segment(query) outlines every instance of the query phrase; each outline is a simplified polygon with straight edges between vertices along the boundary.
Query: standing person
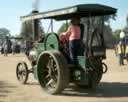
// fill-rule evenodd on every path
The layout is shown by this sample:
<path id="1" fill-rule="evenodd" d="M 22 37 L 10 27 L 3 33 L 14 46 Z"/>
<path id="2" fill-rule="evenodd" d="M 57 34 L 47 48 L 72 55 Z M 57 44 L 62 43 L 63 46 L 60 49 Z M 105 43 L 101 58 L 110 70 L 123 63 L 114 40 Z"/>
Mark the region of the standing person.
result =
<path id="1" fill-rule="evenodd" d="M 12 49 L 12 54 L 14 55 L 15 54 L 16 42 L 14 40 L 12 43 L 12 47 L 11 45 Z"/>
<path id="2" fill-rule="evenodd" d="M 29 56 L 30 48 L 30 41 L 28 39 L 26 42 L 26 49 L 25 53 L 27 56 L 28 57 Z"/>
<path id="3" fill-rule="evenodd" d="M 4 56 L 8 56 L 8 46 L 6 40 L 3 45 L 4 49 Z"/>
<path id="4" fill-rule="evenodd" d="M 4 56 L 8 56 L 9 46 L 8 47 L 9 43 L 8 39 L 9 41 L 8 36 L 6 36 L 5 39 L 5 41 L 3 45 L 4 47 Z"/>
<path id="5" fill-rule="evenodd" d="M 119 42 L 119 45 L 118 43 L 117 48 L 118 60 L 119 65 L 124 65 L 123 58 L 123 54 L 124 50 L 123 52 L 123 46 L 121 42 Z"/>
<path id="6" fill-rule="evenodd" d="M 120 40 L 122 47 L 123 52 L 124 50 L 123 55 L 124 57 L 125 55 L 125 49 L 126 47 L 125 42 L 126 44 L 125 39 L 125 34 L 124 30 L 121 30 L 120 35 Z"/>
<path id="7" fill-rule="evenodd" d="M 20 45 L 20 52 L 23 53 L 24 51 L 24 44 L 22 42 Z"/>
<path id="8" fill-rule="evenodd" d="M 61 34 L 60 38 L 61 40 L 66 39 L 69 41 L 69 48 L 70 60 L 71 64 L 77 64 L 77 62 L 76 58 L 79 53 L 80 49 L 80 44 L 81 46 L 80 41 L 81 43 L 80 38 L 80 32 L 81 34 L 80 25 L 79 27 L 80 22 L 78 21 L 80 21 L 78 17 L 74 17 L 73 19 L 72 17 L 71 24 L 70 26 L 69 26 L 67 31 L 62 34 Z"/>
<path id="9" fill-rule="evenodd" d="M 26 49 L 25 54 L 26 52 L 27 57 L 29 57 L 29 53 L 30 51 L 33 47 L 33 42 L 31 38 L 30 40 L 26 40 Z"/>
<path id="10" fill-rule="evenodd" d="M 125 45 L 125 34 L 123 30 L 121 30 L 120 35 L 120 40 L 123 46 Z"/>
<path id="11" fill-rule="evenodd" d="M 126 58 L 128 64 L 128 42 L 126 45 Z"/>

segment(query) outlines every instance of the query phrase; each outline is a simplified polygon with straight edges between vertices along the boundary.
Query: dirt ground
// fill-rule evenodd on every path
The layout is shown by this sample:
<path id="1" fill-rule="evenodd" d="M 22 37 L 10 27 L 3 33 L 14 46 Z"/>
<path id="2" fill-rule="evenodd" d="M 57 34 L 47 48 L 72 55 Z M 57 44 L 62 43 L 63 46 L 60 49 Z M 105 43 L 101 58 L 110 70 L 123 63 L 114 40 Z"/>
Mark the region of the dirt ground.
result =
<path id="1" fill-rule="evenodd" d="M 119 66 L 117 62 L 117 59 L 115 55 L 113 50 L 108 50 L 107 53 L 107 60 L 103 61 L 108 65 L 108 69 L 109 68 L 107 73 L 103 75 L 101 82 L 95 91 L 90 91 L 82 89 L 74 88 L 69 88 L 66 90 L 60 95 L 55 96 L 53 95 L 49 95 L 44 92 L 43 91 L 40 86 L 39 86 L 37 81 L 33 79 L 33 75 L 31 73 L 29 77 L 28 83 L 27 85 L 23 85 L 18 82 L 16 78 L 15 72 L 16 68 L 16 64 L 20 61 L 24 60 L 28 61 L 27 60 L 24 55 L 20 54 L 21 55 L 10 55 L 7 57 L 2 56 L 4 55 L 0 55 L 0 102 L 128 102 L 128 65 L 125 61 L 125 65 L 123 66 Z"/>

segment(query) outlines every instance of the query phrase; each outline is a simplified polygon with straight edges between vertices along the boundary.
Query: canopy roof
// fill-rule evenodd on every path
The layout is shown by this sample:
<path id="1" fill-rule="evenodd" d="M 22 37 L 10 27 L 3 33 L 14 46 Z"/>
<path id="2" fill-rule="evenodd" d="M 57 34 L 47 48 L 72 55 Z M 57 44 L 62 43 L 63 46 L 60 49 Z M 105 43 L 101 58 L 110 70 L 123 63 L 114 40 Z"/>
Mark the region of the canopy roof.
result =
<path id="1" fill-rule="evenodd" d="M 75 16 L 77 15 L 78 16 L 83 17 L 98 16 L 111 15 L 116 13 L 117 9 L 107 6 L 98 4 L 80 4 L 82 5 L 78 5 L 74 6 L 61 9 L 49 11 L 48 12 L 36 13 L 26 16 L 21 17 L 22 22 L 23 21 L 35 19 L 47 19 L 51 18 L 49 19 L 63 20 L 70 19 Z"/>

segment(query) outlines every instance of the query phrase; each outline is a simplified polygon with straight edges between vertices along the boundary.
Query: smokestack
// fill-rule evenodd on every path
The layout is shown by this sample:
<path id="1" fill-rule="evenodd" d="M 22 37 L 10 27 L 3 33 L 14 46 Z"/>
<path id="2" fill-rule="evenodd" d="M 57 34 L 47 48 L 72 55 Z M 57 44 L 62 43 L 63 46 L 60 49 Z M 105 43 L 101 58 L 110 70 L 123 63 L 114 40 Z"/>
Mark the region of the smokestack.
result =
<path id="1" fill-rule="evenodd" d="M 33 20 L 33 28 L 34 40 L 37 40 L 39 36 L 39 21 L 40 20 L 37 19 Z M 39 13 L 38 8 L 39 10 L 39 1 L 41 0 L 33 0 L 32 5 L 32 14 L 34 14 Z"/>
<path id="2" fill-rule="evenodd" d="M 38 11 L 39 10 L 39 6 L 40 0 L 33 0 L 32 3 L 32 10 L 34 11 Z"/>

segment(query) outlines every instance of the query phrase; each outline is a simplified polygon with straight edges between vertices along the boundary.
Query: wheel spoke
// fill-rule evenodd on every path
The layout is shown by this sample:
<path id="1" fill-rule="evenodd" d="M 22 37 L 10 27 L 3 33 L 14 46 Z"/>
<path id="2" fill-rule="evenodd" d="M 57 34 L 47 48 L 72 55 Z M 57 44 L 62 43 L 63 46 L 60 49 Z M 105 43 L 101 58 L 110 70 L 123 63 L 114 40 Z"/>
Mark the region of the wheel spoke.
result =
<path id="1" fill-rule="evenodd" d="M 20 81 L 21 78 L 21 74 L 18 74 L 17 76 Z"/>
<path id="2" fill-rule="evenodd" d="M 22 75 L 26 76 L 26 71 L 24 71 L 23 70 Z"/>
<path id="3" fill-rule="evenodd" d="M 52 79 L 50 79 L 46 85 L 48 88 L 55 88 L 56 86 L 56 81 Z"/>
<path id="4" fill-rule="evenodd" d="M 48 69 L 50 69 L 51 68 L 49 64 L 45 67 Z"/>
<path id="5" fill-rule="evenodd" d="M 42 70 L 44 71 L 42 72 L 48 72 L 48 68 L 46 68 Z"/>
<path id="6" fill-rule="evenodd" d="M 53 79 L 50 79 L 46 85 L 47 87 L 51 85 L 52 82 L 53 84 Z"/>
<path id="7" fill-rule="evenodd" d="M 18 71 L 21 72 L 22 70 L 22 66 L 19 66 L 19 67 Z"/>
<path id="8" fill-rule="evenodd" d="M 25 84 L 27 80 L 28 76 L 28 71 L 26 63 L 22 62 L 24 63 L 19 63 L 17 67 L 17 71 L 16 69 L 17 73 L 16 71 L 17 77 L 17 79 L 23 84 Z"/>
<path id="9" fill-rule="evenodd" d="M 18 70 L 17 74 L 18 72 L 18 79 L 21 80 L 22 80 L 22 70 L 20 70 L 22 69 Z M 20 67 L 19 66 L 19 68 L 20 68 Z"/>
<path id="10" fill-rule="evenodd" d="M 51 65 L 49 66 L 54 67 L 54 61 L 51 57 L 50 64 Z"/>
<path id="11" fill-rule="evenodd" d="M 22 62 L 21 69 L 22 72 L 24 70 L 24 66 Z"/>
<path id="12" fill-rule="evenodd" d="M 57 71 L 57 68 L 55 66 L 54 69 L 55 67 L 54 71 Z"/>
<path id="13" fill-rule="evenodd" d="M 21 81 L 23 80 L 23 76 L 21 74 L 19 77 L 20 82 Z"/>
<path id="14" fill-rule="evenodd" d="M 23 74 L 18 70 L 17 74 L 19 75 Z"/>
<path id="15" fill-rule="evenodd" d="M 46 79 L 50 78 L 50 77 L 49 73 L 48 75 L 46 75 L 45 79 L 46 77 Z"/>

